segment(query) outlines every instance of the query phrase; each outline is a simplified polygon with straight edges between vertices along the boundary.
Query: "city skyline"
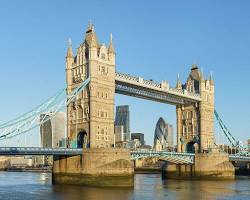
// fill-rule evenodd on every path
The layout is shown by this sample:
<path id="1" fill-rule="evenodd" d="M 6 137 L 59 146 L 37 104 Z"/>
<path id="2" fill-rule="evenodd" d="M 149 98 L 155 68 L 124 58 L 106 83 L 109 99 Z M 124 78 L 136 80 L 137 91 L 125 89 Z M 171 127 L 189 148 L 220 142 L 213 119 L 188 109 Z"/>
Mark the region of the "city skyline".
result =
<path id="1" fill-rule="evenodd" d="M 242 13 L 232 2 L 228 3 L 223 15 L 216 13 L 210 14 L 209 9 L 204 12 L 204 5 L 192 3 L 178 6 L 178 11 L 184 11 L 177 19 L 177 13 L 171 12 L 171 8 L 177 7 L 175 3 L 165 3 L 166 12 L 156 4 L 151 10 L 147 4 L 141 11 L 138 18 L 133 19 L 140 4 L 135 3 L 122 3 L 126 11 L 131 5 L 131 16 L 126 20 L 124 11 L 119 14 L 121 21 L 115 20 L 109 20 L 118 13 L 119 7 L 115 2 L 106 4 L 99 2 L 87 4 L 91 7 L 98 7 L 97 13 L 92 14 L 87 12 L 70 15 L 65 14 L 68 8 L 78 10 L 78 6 L 69 4 L 65 1 L 61 6 L 53 2 L 50 8 L 44 8 L 45 3 L 30 4 L 36 7 L 26 12 L 29 8 L 28 4 L 20 4 L 20 9 L 13 8 L 15 15 L 9 16 L 5 9 L 13 5 L 6 3 L 2 6 L 0 16 L 7 20 L 0 22 L 3 27 L 7 27 L 0 32 L 0 37 L 3 38 L 0 52 L 2 56 L 2 73 L 5 74 L 0 81 L 2 92 L 6 95 L 1 105 L 0 121 L 4 122 L 30 110 L 61 88 L 65 87 L 65 66 L 64 59 L 67 47 L 67 40 L 71 37 L 74 53 L 77 46 L 83 39 L 83 35 L 88 23 L 92 21 L 95 26 L 98 38 L 107 44 L 106 38 L 112 31 L 117 55 L 117 70 L 157 81 L 166 80 L 170 81 L 171 86 L 175 86 L 178 73 L 183 83 L 194 61 L 201 67 L 207 76 L 212 71 L 215 79 L 216 91 L 216 108 L 222 115 L 232 134 L 245 141 L 249 138 L 249 109 L 247 105 L 249 81 L 248 77 L 250 65 L 248 49 L 250 45 L 250 30 L 245 26 L 250 20 L 249 14 L 242 4 L 240 8 Z M 176 127 L 176 120 L 175 107 L 136 99 L 119 95 L 116 95 L 116 105 L 125 104 L 129 105 L 131 109 L 131 132 L 145 132 L 145 140 L 152 144 L 155 123 L 161 115 Z M 112 7 L 112 13 L 103 18 L 97 17 L 105 14 L 99 6 Z M 159 16 L 148 17 L 146 13 L 150 11 L 154 12 L 154 8 L 159 10 Z M 209 8 L 218 10 L 222 8 L 222 3 L 217 3 L 212 7 L 205 4 Z M 58 15 L 54 15 L 53 10 L 57 5 Z M 193 13 L 198 13 L 202 16 L 198 20 Z M 167 19 L 164 23 L 159 21 L 161 16 Z M 128 29 L 120 24 L 130 24 Z M 43 12 L 47 12 L 47 16 L 40 16 Z M 232 42 L 231 38 L 236 36 L 237 40 Z M 191 10 L 184 9 L 185 5 Z"/>

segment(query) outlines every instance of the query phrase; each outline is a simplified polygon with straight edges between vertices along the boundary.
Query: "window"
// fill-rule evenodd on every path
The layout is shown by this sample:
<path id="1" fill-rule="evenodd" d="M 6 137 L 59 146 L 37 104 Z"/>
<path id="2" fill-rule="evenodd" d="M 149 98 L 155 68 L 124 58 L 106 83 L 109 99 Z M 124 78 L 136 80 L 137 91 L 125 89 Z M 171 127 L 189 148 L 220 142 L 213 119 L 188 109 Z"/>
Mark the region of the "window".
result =
<path id="1" fill-rule="evenodd" d="M 103 52 L 101 55 L 102 60 L 103 59 L 105 59 L 105 54 Z"/>
<path id="2" fill-rule="evenodd" d="M 106 72 L 105 66 L 102 66 L 101 68 L 101 72 L 104 73 Z"/>
<path id="3" fill-rule="evenodd" d="M 103 75 L 107 75 L 108 71 L 108 67 L 104 66 L 99 66 L 99 72 Z"/>

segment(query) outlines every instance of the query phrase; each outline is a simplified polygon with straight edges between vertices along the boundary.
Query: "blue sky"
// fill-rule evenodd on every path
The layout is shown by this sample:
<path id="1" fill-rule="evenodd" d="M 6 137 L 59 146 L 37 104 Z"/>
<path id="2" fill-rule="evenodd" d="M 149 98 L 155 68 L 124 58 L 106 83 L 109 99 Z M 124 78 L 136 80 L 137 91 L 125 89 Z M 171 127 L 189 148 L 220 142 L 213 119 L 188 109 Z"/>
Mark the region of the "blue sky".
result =
<path id="1" fill-rule="evenodd" d="M 74 50 L 82 42 L 87 25 L 91 20 L 94 24 L 100 42 L 108 43 L 110 31 L 113 33 L 117 62 L 117 70 L 157 81 L 168 80 L 173 87 L 176 83 L 176 79 L 178 72 L 183 82 L 187 79 L 191 64 L 195 62 L 201 67 L 207 76 L 211 70 L 215 78 L 216 90 L 216 108 L 222 116 L 228 127 L 237 138 L 244 140 L 250 137 L 250 111 L 249 104 L 250 94 L 249 90 L 250 82 L 250 1 L 195 1 L 191 0 L 187 1 L 114 1 L 79 1 L 75 0 L 69 1 L 64 0 L 22 1 L 10 1 L 1 1 L 0 12 L 0 51 L 1 59 L 0 66 L 1 72 L 0 87 L 1 91 L 0 122 L 9 120 L 29 110 L 65 86 L 65 56 L 68 38 L 72 39 Z M 131 131 L 145 133 L 147 143 L 152 143 L 155 125 L 160 116 L 164 117 L 167 121 L 175 125 L 176 118 L 173 106 L 116 95 L 116 104 L 130 104 L 131 116 Z"/>

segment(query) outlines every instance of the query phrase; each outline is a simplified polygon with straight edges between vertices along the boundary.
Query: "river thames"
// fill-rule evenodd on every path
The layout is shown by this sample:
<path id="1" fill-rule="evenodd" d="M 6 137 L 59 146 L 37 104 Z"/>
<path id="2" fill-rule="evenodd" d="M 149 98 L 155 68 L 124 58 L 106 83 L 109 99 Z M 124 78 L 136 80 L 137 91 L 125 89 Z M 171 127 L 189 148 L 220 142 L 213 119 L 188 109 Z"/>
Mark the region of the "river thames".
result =
<path id="1" fill-rule="evenodd" d="M 194 181 L 180 180 L 162 180 L 160 174 L 135 174 L 135 185 L 133 189 L 128 188 L 124 189 L 110 188 L 95 188 L 78 186 L 54 185 L 51 184 L 51 173 L 15 172 L 0 172 L 0 199 L 7 200 L 13 199 L 16 200 L 62 200 L 104 200 L 148 200 L 157 199 L 161 200 L 166 199 L 190 200 L 203 199 L 213 200 L 214 199 L 250 199 L 250 177 L 238 177 L 233 181 L 210 181 L 198 180 Z"/>

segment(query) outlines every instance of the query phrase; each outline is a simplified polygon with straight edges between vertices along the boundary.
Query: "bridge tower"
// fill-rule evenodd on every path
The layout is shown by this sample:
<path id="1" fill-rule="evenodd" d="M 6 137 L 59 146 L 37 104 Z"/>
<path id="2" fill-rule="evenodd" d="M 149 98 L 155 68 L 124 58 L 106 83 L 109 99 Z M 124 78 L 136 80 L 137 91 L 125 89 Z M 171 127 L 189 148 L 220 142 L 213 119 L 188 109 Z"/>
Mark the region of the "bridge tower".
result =
<path id="1" fill-rule="evenodd" d="M 198 103 L 187 105 L 179 105 L 176 107 L 177 121 L 177 152 L 202 152 L 207 151 L 214 146 L 214 81 L 211 75 L 209 79 L 205 81 L 203 74 L 200 70 L 197 65 L 193 64 L 191 70 L 191 71 L 185 84 L 183 86 L 178 78 L 176 87 L 180 89 L 184 89 L 189 92 L 195 92 L 201 94 L 201 101 Z"/>
<path id="2" fill-rule="evenodd" d="M 66 69 L 67 93 L 69 93 L 75 88 L 84 80 L 90 76 L 90 82 L 87 88 L 79 94 L 76 100 L 67 106 L 67 133 L 70 147 L 74 147 L 85 148 L 89 147 L 93 148 L 104 147 L 111 147 L 114 142 L 114 104 L 115 82 L 115 52 L 112 40 L 112 35 L 110 35 L 110 42 L 108 47 L 103 44 L 99 44 L 93 25 L 91 23 L 87 29 L 83 43 L 77 48 L 76 56 L 74 57 L 70 41 L 66 57 Z"/>

